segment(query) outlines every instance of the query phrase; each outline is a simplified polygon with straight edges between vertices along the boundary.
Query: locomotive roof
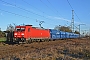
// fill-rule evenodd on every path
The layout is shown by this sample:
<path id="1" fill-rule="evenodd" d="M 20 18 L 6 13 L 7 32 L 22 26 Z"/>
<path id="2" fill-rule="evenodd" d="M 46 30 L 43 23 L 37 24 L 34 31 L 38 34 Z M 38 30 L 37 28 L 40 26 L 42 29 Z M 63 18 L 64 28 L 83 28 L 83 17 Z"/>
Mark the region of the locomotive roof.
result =
<path id="1" fill-rule="evenodd" d="M 27 26 L 34 26 L 32 25 L 24 25 Z"/>
<path id="2" fill-rule="evenodd" d="M 25 28 L 25 26 L 16 26 L 16 28 L 21 28 L 19 27 Z"/>
<path id="3" fill-rule="evenodd" d="M 32 28 L 38 29 L 42 29 L 44 28 L 37 27 L 33 27 Z"/>

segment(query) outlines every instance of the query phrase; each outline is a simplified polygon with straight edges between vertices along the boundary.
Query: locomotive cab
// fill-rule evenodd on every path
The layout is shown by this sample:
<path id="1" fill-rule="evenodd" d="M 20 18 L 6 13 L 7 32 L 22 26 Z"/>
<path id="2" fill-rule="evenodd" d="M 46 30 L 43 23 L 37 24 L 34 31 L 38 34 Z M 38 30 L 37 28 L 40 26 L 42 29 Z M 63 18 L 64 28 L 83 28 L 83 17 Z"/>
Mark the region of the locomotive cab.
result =
<path id="1" fill-rule="evenodd" d="M 25 33 L 26 27 L 24 26 L 17 26 L 15 27 L 14 36 L 14 40 L 17 41 L 25 41 Z"/>

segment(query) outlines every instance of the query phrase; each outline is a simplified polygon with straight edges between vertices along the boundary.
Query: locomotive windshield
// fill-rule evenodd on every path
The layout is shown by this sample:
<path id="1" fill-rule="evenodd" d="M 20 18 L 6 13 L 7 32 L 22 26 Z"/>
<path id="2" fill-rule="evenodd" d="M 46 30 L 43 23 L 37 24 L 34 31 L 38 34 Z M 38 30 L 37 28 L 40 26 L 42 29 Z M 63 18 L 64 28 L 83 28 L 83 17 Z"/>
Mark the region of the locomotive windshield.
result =
<path id="1" fill-rule="evenodd" d="M 25 28 L 16 28 L 16 31 L 25 31 Z"/>

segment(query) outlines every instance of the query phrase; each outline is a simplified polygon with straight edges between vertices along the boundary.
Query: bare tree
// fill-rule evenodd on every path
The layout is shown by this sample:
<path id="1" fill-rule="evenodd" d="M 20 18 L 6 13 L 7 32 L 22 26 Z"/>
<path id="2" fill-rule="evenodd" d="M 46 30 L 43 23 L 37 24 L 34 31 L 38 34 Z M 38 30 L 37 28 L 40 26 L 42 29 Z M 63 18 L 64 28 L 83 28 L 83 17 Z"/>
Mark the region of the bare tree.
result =
<path id="1" fill-rule="evenodd" d="M 67 32 L 71 32 L 73 31 L 69 28 L 71 27 L 62 26 L 58 25 L 60 26 L 56 26 L 54 29 Z"/>
<path id="2" fill-rule="evenodd" d="M 14 26 L 10 24 L 9 23 L 9 27 L 8 25 L 6 31 L 14 31 L 15 27 L 16 26 Z"/>

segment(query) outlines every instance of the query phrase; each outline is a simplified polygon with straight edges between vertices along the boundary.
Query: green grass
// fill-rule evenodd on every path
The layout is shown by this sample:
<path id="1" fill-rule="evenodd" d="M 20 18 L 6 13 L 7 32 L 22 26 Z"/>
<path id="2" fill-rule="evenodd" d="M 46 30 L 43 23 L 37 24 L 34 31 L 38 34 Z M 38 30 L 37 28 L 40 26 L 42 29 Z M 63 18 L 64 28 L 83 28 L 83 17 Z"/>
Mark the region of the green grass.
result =
<path id="1" fill-rule="evenodd" d="M 0 40 L 0 42 L 5 42 L 6 40 L 6 38 L 5 37 L 1 37 Z"/>

